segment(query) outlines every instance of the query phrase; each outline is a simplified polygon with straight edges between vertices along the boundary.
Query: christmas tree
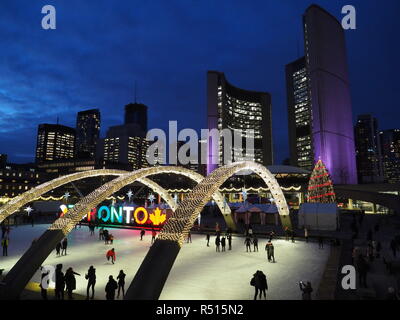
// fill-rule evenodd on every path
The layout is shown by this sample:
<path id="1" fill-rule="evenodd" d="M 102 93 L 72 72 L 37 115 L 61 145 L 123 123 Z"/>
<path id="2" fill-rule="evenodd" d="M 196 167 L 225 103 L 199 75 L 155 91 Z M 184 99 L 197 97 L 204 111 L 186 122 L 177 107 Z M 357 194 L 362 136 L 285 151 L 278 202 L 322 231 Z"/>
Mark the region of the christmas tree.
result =
<path id="1" fill-rule="evenodd" d="M 308 188 L 308 202 L 314 203 L 318 202 L 319 203 L 334 203 L 336 200 L 336 198 L 333 187 L 333 184 L 328 171 L 321 159 L 319 159 L 315 166 L 310 178 Z"/>

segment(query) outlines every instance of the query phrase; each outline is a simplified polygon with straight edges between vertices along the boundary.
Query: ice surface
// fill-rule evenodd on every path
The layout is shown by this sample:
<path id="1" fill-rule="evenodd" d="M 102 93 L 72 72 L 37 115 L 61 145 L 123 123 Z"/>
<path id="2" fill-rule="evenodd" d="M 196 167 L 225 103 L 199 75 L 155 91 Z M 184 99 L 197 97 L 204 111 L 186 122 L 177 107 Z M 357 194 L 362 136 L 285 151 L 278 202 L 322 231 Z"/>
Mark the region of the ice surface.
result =
<path id="1" fill-rule="evenodd" d="M 267 294 L 267 299 L 301 299 L 301 295 L 298 285 L 299 280 L 311 281 L 315 293 L 318 287 L 329 253 L 329 246 L 321 250 L 316 243 L 307 243 L 300 241 L 293 243 L 283 240 L 274 240 L 276 263 L 269 263 L 266 258 L 265 245 L 266 239 L 259 239 L 259 252 L 246 253 L 242 237 L 233 237 L 233 250 L 219 253 L 215 252 L 214 237 L 211 237 L 210 247 L 206 246 L 205 236 L 192 234 L 192 243 L 185 243 L 176 260 L 160 298 L 173 300 L 188 299 L 211 300 L 215 299 L 240 300 L 253 298 L 254 288 L 249 285 L 251 278 L 255 270 L 261 270 L 266 274 L 269 287 Z M 95 236 L 91 236 L 87 227 L 83 226 L 72 231 L 68 237 L 69 241 L 68 256 L 56 257 L 55 250 L 47 259 L 43 265 L 55 265 L 62 262 L 64 272 L 70 266 L 82 276 L 76 276 L 77 282 L 77 288 L 75 293 L 86 295 L 86 282 L 84 275 L 92 264 L 96 269 L 97 278 L 95 299 L 105 299 L 104 289 L 110 274 L 116 277 L 122 268 L 126 274 L 126 290 L 150 246 L 151 236 L 150 232 L 146 232 L 144 240 L 140 242 L 139 231 L 124 229 L 109 229 L 115 238 L 113 245 L 105 245 L 103 241 L 98 241 L 98 229 Z M 30 245 L 33 239 L 39 237 L 48 226 L 43 225 L 13 227 L 10 237 L 9 257 L 0 257 L 0 268 L 4 268 L 6 273 Z M 106 251 L 114 247 L 117 255 L 117 260 L 115 265 L 105 259 Z M 31 281 L 39 281 L 40 275 L 38 271 Z"/>

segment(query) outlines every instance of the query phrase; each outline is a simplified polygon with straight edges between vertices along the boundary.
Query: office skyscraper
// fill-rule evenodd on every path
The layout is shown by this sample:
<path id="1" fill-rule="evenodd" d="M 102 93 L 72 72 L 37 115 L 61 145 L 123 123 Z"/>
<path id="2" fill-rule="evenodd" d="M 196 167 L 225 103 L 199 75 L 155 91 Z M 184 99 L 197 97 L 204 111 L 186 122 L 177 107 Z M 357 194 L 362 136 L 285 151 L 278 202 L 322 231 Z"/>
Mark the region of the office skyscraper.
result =
<path id="1" fill-rule="evenodd" d="M 137 103 L 135 102 L 136 103 L 131 103 L 125 106 L 125 124 L 135 124 L 139 126 L 144 133 L 145 136 L 147 132 L 147 111 L 148 107 L 146 105 Z"/>
<path id="2" fill-rule="evenodd" d="M 133 170 L 136 170 L 148 166 L 146 158 L 146 152 L 149 145 L 142 132 L 141 127 L 135 124 L 127 124 L 118 126 L 110 127 L 103 142 L 103 159 L 106 164 L 115 164 L 130 165 Z"/>
<path id="3" fill-rule="evenodd" d="M 316 5 L 312 5 L 308 8 L 303 16 L 306 73 L 305 77 L 307 82 L 308 98 L 304 100 L 310 111 L 308 115 L 305 109 L 299 106 L 300 97 L 295 97 L 293 90 L 304 93 L 299 87 L 300 83 L 295 74 L 302 71 L 301 59 L 290 64 L 286 67 L 287 77 L 289 124 L 290 149 L 292 158 L 291 162 L 298 165 L 302 164 L 304 168 L 307 161 L 307 151 L 312 150 L 314 163 L 320 158 L 328 169 L 335 184 L 357 184 L 357 176 L 351 102 L 344 31 L 339 21 L 328 12 Z M 293 119 L 297 119 L 295 114 L 303 112 L 311 120 L 310 124 L 302 128 L 293 125 Z M 302 150 L 304 141 L 300 141 L 300 137 L 307 137 L 308 129 L 311 133 L 311 140 L 306 149 Z M 301 123 L 301 116 L 297 118 Z M 293 71 L 292 75 L 287 73 Z"/>
<path id="4" fill-rule="evenodd" d="M 273 161 L 271 106 L 271 97 L 269 93 L 252 91 L 241 89 L 230 84 L 226 79 L 224 73 L 215 71 L 209 71 L 207 75 L 207 92 L 208 130 L 217 129 L 220 131 L 224 129 L 237 130 L 241 132 L 242 142 L 242 147 L 239 151 L 232 147 L 233 161 L 241 161 L 245 155 L 246 141 L 245 130 L 254 129 L 254 151 L 255 161 L 264 165 L 271 165 Z M 223 149 L 223 140 L 221 139 L 216 143 L 208 143 L 208 147 L 207 172 L 208 174 L 223 163 L 224 156 Z"/>
<path id="5" fill-rule="evenodd" d="M 77 158 L 84 159 L 94 159 L 95 156 L 97 140 L 99 139 L 100 131 L 100 111 L 97 109 L 93 109 L 89 110 L 83 111 L 77 113 L 76 134 L 76 154 Z"/>
<path id="6" fill-rule="evenodd" d="M 41 163 L 51 161 L 63 160 L 70 159 L 74 158 L 75 152 L 75 129 L 65 126 L 57 124 L 40 124 L 38 127 L 37 143 L 36 152 L 36 162 Z"/>
<path id="7" fill-rule="evenodd" d="M 379 135 L 380 139 L 382 159 L 384 178 L 385 181 L 389 183 L 400 183 L 400 129 L 393 129 L 391 130 L 387 130 L 381 131 Z"/>
<path id="8" fill-rule="evenodd" d="M 369 114 L 364 115 L 359 115 L 355 127 L 354 132 L 356 148 L 356 155 L 358 178 L 358 183 L 373 183 L 382 182 L 383 178 L 381 155 L 381 150 L 377 119 Z"/>
<path id="9" fill-rule="evenodd" d="M 291 165 L 300 167 L 310 171 L 312 171 L 314 166 L 314 156 L 312 146 L 312 128 L 311 130 L 312 116 L 309 92 L 309 80 L 306 65 L 305 58 L 303 57 L 291 63 L 286 66 L 287 99 L 288 107 L 290 157 Z"/>

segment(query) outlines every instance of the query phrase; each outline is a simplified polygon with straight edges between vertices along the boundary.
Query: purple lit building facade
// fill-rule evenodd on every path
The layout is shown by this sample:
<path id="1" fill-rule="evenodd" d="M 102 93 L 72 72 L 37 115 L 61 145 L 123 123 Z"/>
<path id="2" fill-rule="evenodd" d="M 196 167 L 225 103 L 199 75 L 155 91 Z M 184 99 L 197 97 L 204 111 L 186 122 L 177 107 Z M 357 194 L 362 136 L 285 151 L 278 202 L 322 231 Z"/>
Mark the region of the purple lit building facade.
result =
<path id="1" fill-rule="evenodd" d="M 311 136 L 310 147 L 313 153 L 314 162 L 320 159 L 324 162 L 330 173 L 335 184 L 357 184 L 357 178 L 354 135 L 352 120 L 352 111 L 344 31 L 339 21 L 325 10 L 313 4 L 308 8 L 303 16 L 305 51 L 305 63 L 307 72 L 306 76 L 308 80 L 310 128 Z M 288 85 L 289 130 L 297 130 L 290 126 L 291 114 L 296 111 L 290 97 L 295 96 Z M 290 137 L 290 147 L 292 151 L 297 146 L 296 133 L 291 132 Z M 292 164 L 297 165 L 298 161 L 297 155 L 291 151 Z M 287 82 L 291 80 L 287 73 Z"/>

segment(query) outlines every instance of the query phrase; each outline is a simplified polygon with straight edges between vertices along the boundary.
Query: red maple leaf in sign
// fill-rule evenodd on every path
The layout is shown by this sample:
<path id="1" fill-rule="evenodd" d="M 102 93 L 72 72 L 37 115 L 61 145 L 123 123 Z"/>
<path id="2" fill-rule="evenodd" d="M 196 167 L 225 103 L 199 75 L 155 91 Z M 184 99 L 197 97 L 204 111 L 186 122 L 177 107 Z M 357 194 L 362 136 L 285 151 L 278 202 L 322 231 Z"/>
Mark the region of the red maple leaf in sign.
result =
<path id="1" fill-rule="evenodd" d="M 151 213 L 149 217 L 153 224 L 154 225 L 156 226 L 161 224 L 165 222 L 167 217 L 166 218 L 166 214 L 162 214 L 160 209 L 158 208 L 156 208 L 153 213 Z"/>

